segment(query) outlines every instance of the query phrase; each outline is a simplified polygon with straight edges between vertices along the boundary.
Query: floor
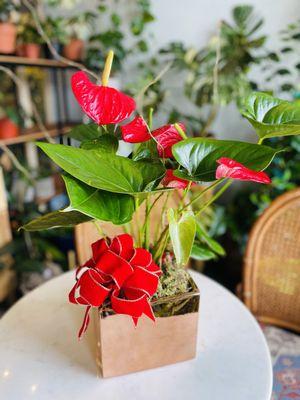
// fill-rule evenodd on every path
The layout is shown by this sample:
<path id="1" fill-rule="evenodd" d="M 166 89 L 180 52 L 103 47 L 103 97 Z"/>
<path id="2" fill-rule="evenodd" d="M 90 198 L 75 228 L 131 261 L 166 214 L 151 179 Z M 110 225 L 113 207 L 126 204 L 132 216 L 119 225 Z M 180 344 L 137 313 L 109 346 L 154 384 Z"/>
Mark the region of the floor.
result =
<path id="1" fill-rule="evenodd" d="M 270 400 L 283 400 L 300 399 L 300 336 L 281 329 L 269 326 L 263 326 L 263 330 L 265 334 L 271 353 L 273 363 L 274 379 L 272 399 Z"/>

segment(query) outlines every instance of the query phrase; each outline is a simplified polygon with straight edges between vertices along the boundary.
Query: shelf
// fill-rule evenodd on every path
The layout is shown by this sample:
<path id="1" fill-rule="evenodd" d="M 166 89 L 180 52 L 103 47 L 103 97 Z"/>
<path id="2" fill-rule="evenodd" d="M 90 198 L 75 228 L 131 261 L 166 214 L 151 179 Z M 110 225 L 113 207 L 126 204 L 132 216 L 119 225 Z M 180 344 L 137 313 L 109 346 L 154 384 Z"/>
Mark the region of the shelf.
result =
<path id="1" fill-rule="evenodd" d="M 37 127 L 33 128 L 32 128 L 24 130 L 19 136 L 12 138 L 0 140 L 0 144 L 11 145 L 20 144 L 37 140 L 44 139 L 45 139 L 45 137 L 44 133 L 40 131 Z M 48 132 L 50 136 L 51 137 L 55 137 L 59 135 L 60 134 L 64 135 L 68 133 L 72 126 L 76 125 L 74 124 L 67 124 L 62 126 L 63 127 L 59 130 L 58 130 L 56 125 L 50 125 L 46 126 Z"/>
<path id="2" fill-rule="evenodd" d="M 4 65 L 23 66 L 39 67 L 50 68 L 74 69 L 76 67 L 72 67 L 60 61 L 50 59 L 46 59 L 42 58 L 32 59 L 24 57 L 12 56 L 0 55 L 0 64 Z"/>

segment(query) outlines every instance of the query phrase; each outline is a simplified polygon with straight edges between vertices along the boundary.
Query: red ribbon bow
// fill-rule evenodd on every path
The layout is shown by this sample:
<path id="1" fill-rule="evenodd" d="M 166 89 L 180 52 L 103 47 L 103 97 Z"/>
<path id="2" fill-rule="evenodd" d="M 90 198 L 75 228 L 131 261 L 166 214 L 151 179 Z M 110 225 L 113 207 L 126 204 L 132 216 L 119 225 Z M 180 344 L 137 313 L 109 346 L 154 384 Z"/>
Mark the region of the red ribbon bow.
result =
<path id="1" fill-rule="evenodd" d="M 160 269 L 154 262 L 150 253 L 146 250 L 142 248 L 134 248 L 133 239 L 129 234 L 122 234 L 111 240 L 102 239 L 92 244 L 92 258 L 76 270 L 76 282 L 69 295 L 69 302 L 87 306 L 86 311 L 82 325 L 78 335 L 80 339 L 87 328 L 89 323 L 89 312 L 91 307 L 100 307 L 107 298 L 110 298 L 111 307 L 115 313 L 124 314 L 131 316 L 135 325 L 137 325 L 138 319 L 144 314 L 154 321 L 155 319 L 149 300 L 153 296 L 157 289 L 159 277 L 161 273 Z"/>

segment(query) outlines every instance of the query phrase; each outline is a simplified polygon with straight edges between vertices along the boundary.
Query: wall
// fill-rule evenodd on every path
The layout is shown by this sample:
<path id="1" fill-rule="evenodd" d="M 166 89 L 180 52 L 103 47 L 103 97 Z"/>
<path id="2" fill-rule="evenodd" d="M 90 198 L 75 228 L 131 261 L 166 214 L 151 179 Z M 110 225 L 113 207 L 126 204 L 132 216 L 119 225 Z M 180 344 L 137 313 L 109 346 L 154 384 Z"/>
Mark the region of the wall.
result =
<path id="1" fill-rule="evenodd" d="M 250 4 L 254 6 L 257 14 L 265 18 L 265 24 L 261 32 L 268 35 L 268 39 L 267 46 L 273 49 L 278 47 L 279 43 L 278 38 L 278 32 L 285 28 L 288 24 L 297 20 L 300 16 L 300 0 L 250 0 L 246 1 L 226 0 L 186 0 L 182 1 L 168 0 L 152 0 L 152 4 L 153 12 L 157 19 L 150 28 L 154 33 L 153 48 L 157 48 L 171 41 L 179 40 L 184 42 L 189 45 L 193 45 L 199 47 L 203 46 L 215 31 L 219 20 L 223 19 L 230 20 L 231 8 L 238 4 Z M 255 139 L 250 127 L 246 121 L 242 120 L 234 106 L 231 105 L 222 109 L 216 122 L 213 128 L 218 137 L 226 138 Z M 258 72 L 254 72 L 254 77 L 259 79 Z"/>

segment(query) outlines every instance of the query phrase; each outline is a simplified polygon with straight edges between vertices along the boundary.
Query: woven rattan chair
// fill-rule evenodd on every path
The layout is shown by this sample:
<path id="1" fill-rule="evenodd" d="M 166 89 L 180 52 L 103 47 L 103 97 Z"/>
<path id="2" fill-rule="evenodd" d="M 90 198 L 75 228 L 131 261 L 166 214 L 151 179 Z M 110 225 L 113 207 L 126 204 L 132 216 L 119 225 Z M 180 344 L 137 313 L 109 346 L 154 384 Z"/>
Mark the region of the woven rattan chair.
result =
<path id="1" fill-rule="evenodd" d="M 249 239 L 246 252 L 244 266 L 243 298 L 247 306 L 259 321 L 300 332 L 300 187 L 278 197 L 257 221 L 252 230 Z"/>

